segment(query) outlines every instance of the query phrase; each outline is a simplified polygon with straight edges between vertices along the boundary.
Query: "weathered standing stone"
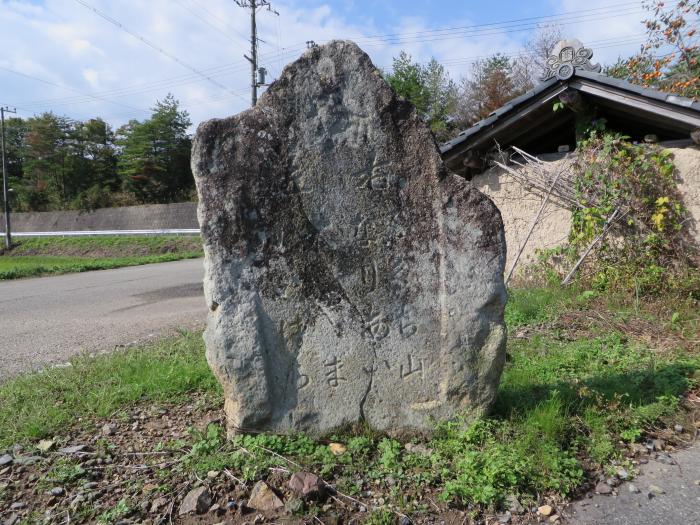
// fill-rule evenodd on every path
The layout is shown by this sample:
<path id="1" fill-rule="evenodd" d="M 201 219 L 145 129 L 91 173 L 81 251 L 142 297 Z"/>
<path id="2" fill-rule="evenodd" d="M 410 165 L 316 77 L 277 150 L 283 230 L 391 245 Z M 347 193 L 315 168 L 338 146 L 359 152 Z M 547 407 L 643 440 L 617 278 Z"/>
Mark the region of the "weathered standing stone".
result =
<path id="1" fill-rule="evenodd" d="M 352 42 L 338 41 L 310 50 L 287 68 L 253 108 L 231 118 L 203 123 L 197 131 L 193 152 L 193 169 L 200 199 L 198 212 L 205 249 L 205 294 L 210 310 L 205 336 L 209 363 L 224 387 L 229 429 L 303 430 L 315 434 L 364 419 L 373 427 L 395 433 L 430 430 L 431 418 L 444 419 L 466 410 L 479 413 L 488 408 L 494 397 L 505 357 L 503 315 L 505 292 L 502 278 L 505 247 L 501 216 L 489 199 L 443 167 L 434 139 L 411 105 L 397 98 L 366 55 Z"/>

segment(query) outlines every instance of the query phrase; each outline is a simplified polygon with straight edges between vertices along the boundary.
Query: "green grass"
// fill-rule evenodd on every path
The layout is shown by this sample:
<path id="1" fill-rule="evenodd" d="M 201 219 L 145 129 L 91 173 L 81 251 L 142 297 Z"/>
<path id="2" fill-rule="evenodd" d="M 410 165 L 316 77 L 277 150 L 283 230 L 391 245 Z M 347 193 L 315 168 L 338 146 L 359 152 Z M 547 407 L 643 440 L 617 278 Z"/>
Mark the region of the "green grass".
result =
<path id="1" fill-rule="evenodd" d="M 0 257 L 0 280 L 5 280 L 41 276 L 45 275 L 70 273 L 118 268 L 122 267 L 173 261 L 189 258 L 201 257 L 201 253 L 194 252 L 190 253 L 168 254 L 151 256 L 131 257 L 116 257 L 98 258 L 49 256 L 22 256 Z"/>
<path id="2" fill-rule="evenodd" d="M 525 503 L 534 504 L 545 494 L 571 495 L 588 477 L 612 468 L 613 461 L 625 464 L 623 444 L 641 439 L 647 431 L 683 420 L 684 413 L 679 404 L 679 396 L 697 384 L 700 356 L 676 350 L 659 354 L 623 334 L 605 329 L 569 341 L 554 329 L 524 339 L 511 338 L 508 349 L 509 356 L 493 415 L 473 422 L 455 421 L 437 425 L 435 436 L 424 445 L 424 453 L 408 452 L 402 442 L 362 429 L 354 433 L 329 436 L 330 440 L 346 443 L 349 453 L 333 457 L 324 441 L 315 441 L 303 435 L 283 436 L 260 435 L 235 437 L 231 444 L 225 442 L 223 429 L 212 425 L 204 432 L 191 432 L 190 451 L 182 465 L 203 475 L 208 471 L 230 468 L 242 477 L 251 481 L 265 476 L 271 466 L 290 467 L 280 455 L 334 480 L 342 491 L 355 496 L 363 489 L 357 478 L 370 481 L 372 488 L 391 495 L 389 501 L 410 514 L 426 510 L 419 501 L 424 490 L 437 490 L 444 500 L 484 508 L 498 508 L 509 495 L 515 495 Z M 581 290 L 554 288 L 513 290 L 506 314 L 511 329 L 524 326 L 556 325 L 557 318 L 567 312 L 582 312 L 600 307 L 595 295 Z M 609 300 L 610 313 L 628 316 L 629 305 Z"/>
<path id="3" fill-rule="evenodd" d="M 554 317 L 557 313 L 570 306 L 573 302 L 578 293 L 577 289 L 570 287 L 565 288 L 556 286 L 551 287 L 515 289 L 509 290 L 508 302 L 505 313 L 505 320 L 509 330 L 526 325 L 536 325 Z"/>
<path id="4" fill-rule="evenodd" d="M 94 237 L 58 237 L 32 238 L 19 241 L 10 251 L 5 251 L 0 257 L 0 280 L 13 279 L 45 275 L 117 268 L 128 266 L 172 261 L 203 256 L 200 236 L 96 236 Z"/>
<path id="5" fill-rule="evenodd" d="M 201 251 L 201 240 L 199 235 L 160 235 L 158 236 L 96 236 L 74 237 L 47 237 L 15 238 L 10 255 L 88 255 L 107 252 L 111 256 L 127 253 L 127 255 L 158 255 L 166 253 Z"/>
<path id="6" fill-rule="evenodd" d="M 356 496 L 363 489 L 363 480 L 408 514 L 427 511 L 423 494 L 434 490 L 445 500 L 476 508 L 499 508 L 509 495 L 516 495 L 525 504 L 534 504 L 545 494 L 571 495 L 588 477 L 625 461 L 621 444 L 643 439 L 649 430 L 678 422 L 685 416 L 678 397 L 698 385 L 700 354 L 674 349 L 658 352 L 626 334 L 603 325 L 578 335 L 565 335 L 559 321 L 562 315 L 592 313 L 606 304 L 607 314 L 627 319 L 637 307 L 608 297 L 606 303 L 587 291 L 555 288 L 512 290 L 506 314 L 510 330 L 527 326 L 532 330 L 528 338 L 511 337 L 508 344 L 508 360 L 492 415 L 473 421 L 455 421 L 437 424 L 433 438 L 423 444 L 423 451 L 408 451 L 403 443 L 361 427 L 315 440 L 303 435 L 239 435 L 227 443 L 223 428 L 213 425 L 202 431 L 192 430 L 189 438 L 175 443 L 153 443 L 154 449 L 188 449 L 179 467 L 204 475 L 211 470 L 231 469 L 240 479 L 255 480 L 269 475 L 269 467 L 290 466 L 280 455 L 333 480 L 342 492 Z M 194 390 L 221 393 L 207 367 L 200 335 L 187 333 L 180 338 L 149 347 L 97 357 L 76 359 L 71 367 L 18 378 L 0 386 L 0 446 L 50 436 L 75 423 L 76 419 L 106 416 L 132 403 L 178 400 Z M 345 443 L 349 452 L 335 457 L 328 448 L 328 440 Z M 691 325 L 699 316 L 684 309 L 683 318 Z M 381 523 L 385 516 L 376 514 L 375 519 Z"/>
<path id="7" fill-rule="evenodd" d="M 163 341 L 153 345 L 121 351 L 95 357 L 81 356 L 72 360 L 70 367 L 49 369 L 41 373 L 27 374 L 0 384 L 0 448 L 18 442 L 50 436 L 61 431 L 81 418 L 105 417 L 126 406 L 140 401 L 155 402 L 170 401 L 184 398 L 186 394 L 195 390 L 216 392 L 219 388 L 206 363 L 201 334 L 184 333 L 180 337 Z"/>

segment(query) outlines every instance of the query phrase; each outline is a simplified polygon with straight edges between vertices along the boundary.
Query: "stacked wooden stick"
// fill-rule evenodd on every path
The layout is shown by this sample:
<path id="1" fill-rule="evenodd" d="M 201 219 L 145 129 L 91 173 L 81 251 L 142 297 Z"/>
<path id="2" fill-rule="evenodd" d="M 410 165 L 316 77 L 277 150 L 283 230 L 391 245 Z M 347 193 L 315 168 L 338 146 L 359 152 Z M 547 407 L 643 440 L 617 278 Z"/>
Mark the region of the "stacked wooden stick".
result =
<path id="1" fill-rule="evenodd" d="M 514 152 L 509 159 L 509 164 L 499 161 L 493 161 L 494 165 L 499 167 L 515 182 L 522 186 L 527 192 L 540 195 L 542 199 L 542 204 L 533 219 L 524 240 L 520 244 L 517 253 L 505 280 L 506 285 L 512 276 L 520 258 L 534 230 L 541 220 L 543 211 L 550 200 L 554 201 L 561 207 L 572 211 L 596 204 L 590 202 L 586 203 L 582 202 L 577 198 L 575 190 L 575 172 L 573 158 L 569 158 L 557 165 L 557 169 L 553 170 L 549 164 L 517 147 L 511 147 Z M 617 207 L 608 218 L 602 231 L 590 244 L 561 283 L 565 285 L 569 283 L 584 260 L 590 253 L 597 243 L 601 241 L 614 224 L 624 217 L 628 213 Z M 499 157 L 504 160 L 508 158 L 499 148 Z"/>
<path id="2" fill-rule="evenodd" d="M 552 170 L 551 165 L 517 147 L 512 147 L 513 153 L 508 160 L 509 164 L 504 162 L 494 161 L 495 165 L 499 166 L 511 178 L 529 192 L 545 197 L 549 194 L 551 199 L 557 202 L 564 208 L 571 209 L 585 207 L 577 200 L 574 188 L 575 176 L 573 165 L 573 159 L 569 158 L 558 164 L 557 170 Z M 500 158 L 505 159 L 505 155 L 499 155 Z"/>

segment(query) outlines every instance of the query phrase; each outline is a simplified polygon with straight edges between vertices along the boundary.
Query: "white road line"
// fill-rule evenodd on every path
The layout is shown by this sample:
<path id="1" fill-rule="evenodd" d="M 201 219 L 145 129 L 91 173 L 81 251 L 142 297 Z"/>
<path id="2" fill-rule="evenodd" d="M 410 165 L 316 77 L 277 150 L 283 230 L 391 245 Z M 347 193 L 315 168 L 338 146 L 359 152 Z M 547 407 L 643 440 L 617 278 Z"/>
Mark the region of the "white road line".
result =
<path id="1" fill-rule="evenodd" d="M 200 233 L 200 229 L 152 229 L 150 230 L 125 230 L 73 231 L 32 232 L 12 232 L 12 237 L 36 237 L 69 236 L 89 236 L 112 235 L 159 235 L 180 234 L 187 235 Z M 0 236 L 4 236 L 5 232 L 0 232 Z"/>

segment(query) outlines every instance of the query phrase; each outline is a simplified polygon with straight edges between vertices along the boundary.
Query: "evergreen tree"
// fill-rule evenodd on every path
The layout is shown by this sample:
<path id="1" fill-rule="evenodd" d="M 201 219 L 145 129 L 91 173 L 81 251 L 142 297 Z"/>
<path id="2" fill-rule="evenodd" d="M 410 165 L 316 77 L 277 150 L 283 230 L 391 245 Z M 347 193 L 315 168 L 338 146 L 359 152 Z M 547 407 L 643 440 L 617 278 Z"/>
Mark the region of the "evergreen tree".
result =
<path id="1" fill-rule="evenodd" d="M 457 98 L 457 89 L 442 65 L 433 58 L 426 66 L 413 62 L 411 56 L 402 51 L 398 57 L 394 58 L 392 72 L 385 75 L 386 80 L 397 93 L 412 103 L 416 108 L 418 113 L 430 126 L 438 141 L 447 140 L 451 125 L 451 117 L 456 106 Z"/>
<path id="2" fill-rule="evenodd" d="M 109 125 L 100 118 L 74 124 L 72 145 L 73 147 L 70 195 L 72 199 L 70 207 L 82 209 L 93 209 L 112 205 L 113 195 L 121 190 L 121 181 L 117 172 L 117 157 L 114 142 L 114 134 Z"/>
<path id="3" fill-rule="evenodd" d="M 117 144 L 120 149 L 118 165 L 120 174 L 124 177 L 126 188 L 135 193 L 140 202 L 173 202 L 188 198 L 193 188 L 193 179 L 190 168 L 190 157 L 191 141 L 186 131 L 191 124 L 188 113 L 179 109 L 179 103 L 171 94 L 163 100 L 156 103 L 151 118 L 142 122 L 133 120 L 118 130 Z"/>
<path id="4" fill-rule="evenodd" d="M 20 118 L 10 118 L 5 121 L 5 142 L 6 164 L 8 179 L 8 186 L 15 191 L 21 187 L 22 183 L 24 156 L 24 142 L 27 129 L 26 122 Z M 18 203 L 16 198 L 12 203 L 12 208 L 18 208 Z M 4 197 L 0 191 L 0 203 Z"/>
<path id="5" fill-rule="evenodd" d="M 68 153 L 67 142 L 71 125 L 70 121 L 66 118 L 57 116 L 50 112 L 27 119 L 27 130 L 25 138 L 25 151 L 23 180 L 24 184 L 18 191 L 20 201 L 25 203 L 28 209 L 42 211 L 61 208 L 66 200 L 65 184 L 66 164 Z"/>

